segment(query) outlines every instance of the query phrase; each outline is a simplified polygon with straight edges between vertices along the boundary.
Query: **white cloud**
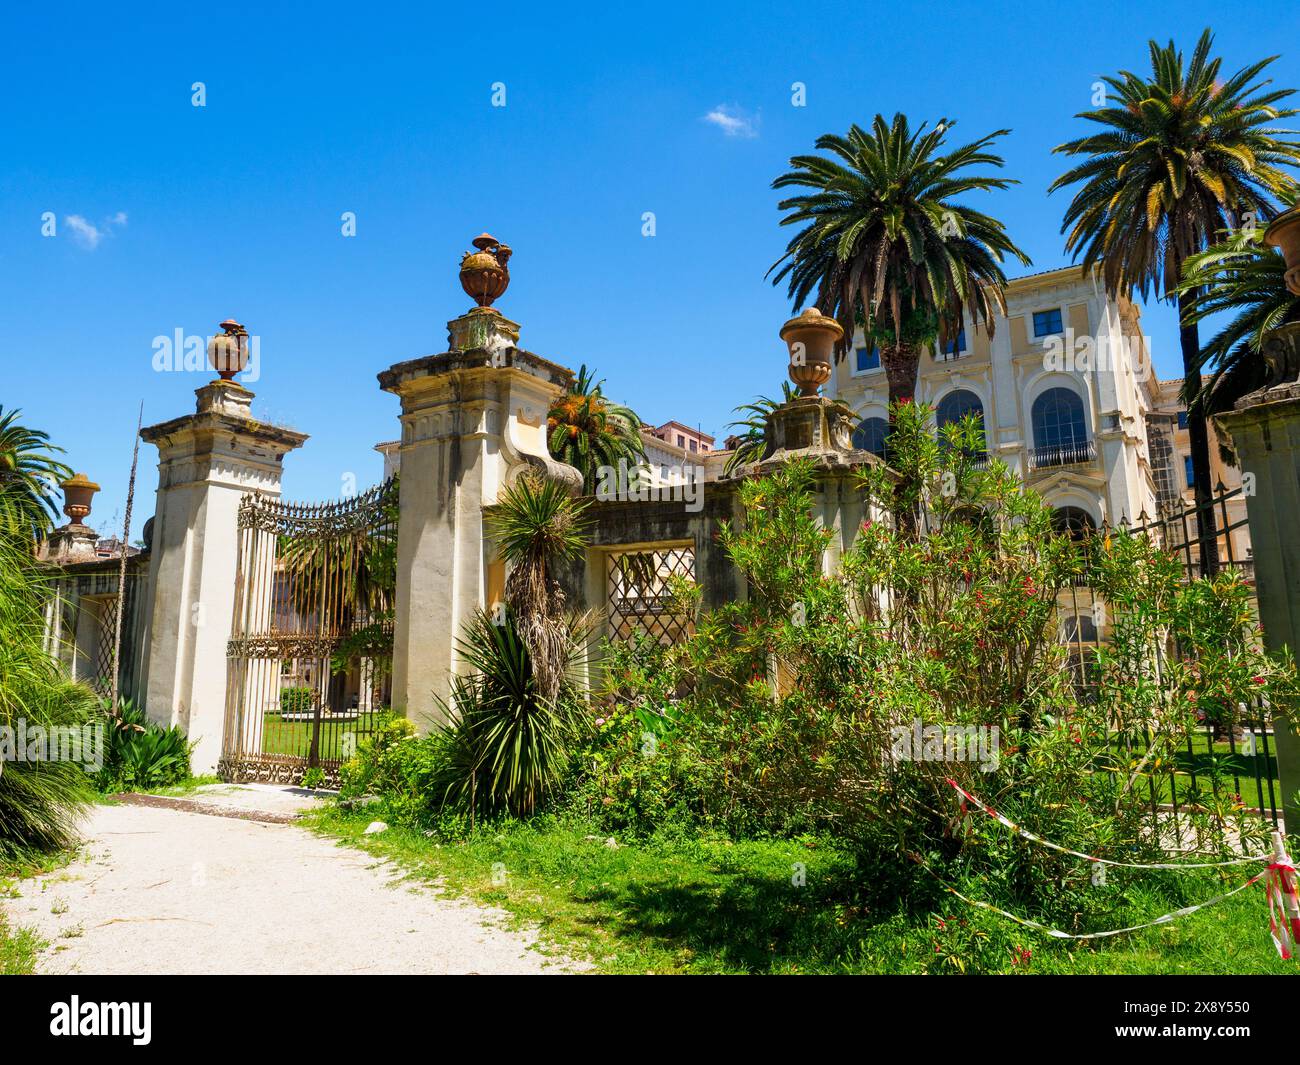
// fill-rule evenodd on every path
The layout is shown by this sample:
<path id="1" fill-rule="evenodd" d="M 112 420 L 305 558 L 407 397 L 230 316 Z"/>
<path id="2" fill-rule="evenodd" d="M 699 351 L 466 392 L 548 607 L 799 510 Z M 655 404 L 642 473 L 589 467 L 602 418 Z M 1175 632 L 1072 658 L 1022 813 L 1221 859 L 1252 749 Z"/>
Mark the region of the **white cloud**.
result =
<path id="1" fill-rule="evenodd" d="M 759 115 L 750 115 L 735 105 L 719 104 L 701 119 L 720 128 L 727 137 L 736 137 L 750 139 L 758 137 Z"/>
<path id="2" fill-rule="evenodd" d="M 111 235 L 114 229 L 123 228 L 127 223 L 127 216 L 125 212 L 120 210 L 97 226 L 78 214 L 65 216 L 65 224 L 71 232 L 73 239 L 87 250 L 95 250 L 104 238 Z"/>

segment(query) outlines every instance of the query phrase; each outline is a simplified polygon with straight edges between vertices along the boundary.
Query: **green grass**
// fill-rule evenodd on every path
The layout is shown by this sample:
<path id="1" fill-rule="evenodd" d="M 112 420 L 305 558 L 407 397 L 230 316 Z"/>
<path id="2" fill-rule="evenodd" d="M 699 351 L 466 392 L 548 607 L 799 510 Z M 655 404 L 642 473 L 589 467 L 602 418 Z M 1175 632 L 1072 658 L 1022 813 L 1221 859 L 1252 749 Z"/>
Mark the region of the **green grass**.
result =
<path id="1" fill-rule="evenodd" d="M 454 894 L 507 910 L 520 922 L 536 926 L 551 949 L 593 963 L 598 971 L 617 973 L 914 973 L 934 970 L 936 937 L 932 916 L 877 912 L 855 901 L 860 876 L 851 857 L 828 842 L 681 840 L 609 847 L 590 825 L 553 819 L 479 831 L 468 842 L 440 844 L 415 831 L 398 828 L 362 837 L 364 827 L 379 814 L 376 806 L 354 815 L 333 808 L 314 816 L 315 829 L 400 864 L 416 878 L 439 882 Z M 1280 961 L 1270 940 L 1262 886 L 1256 886 L 1214 908 L 1166 926 L 1088 946 L 1063 943 L 1013 925 L 1003 931 L 1034 953 L 1028 967 L 1011 965 L 1009 950 L 1002 971 L 1050 973 L 1291 973 L 1296 965 Z M 952 899 L 945 917 L 983 927 L 1002 920 Z M 1161 896 L 1136 894 L 1134 923 L 1174 908 Z M 1194 897 L 1205 898 L 1221 890 L 1207 876 Z M 795 862 L 807 867 L 804 887 L 791 883 Z"/>
<path id="2" fill-rule="evenodd" d="M 77 854 L 75 848 L 48 855 L 36 856 L 22 862 L 0 862 L 0 975 L 27 975 L 33 973 L 39 953 L 47 945 L 33 930 L 14 926 L 8 919 L 3 906 L 4 899 L 18 896 L 17 885 L 18 880 L 50 872 L 69 864 Z"/>
<path id="3" fill-rule="evenodd" d="M 263 716 L 261 744 L 261 753 L 269 755 L 285 755 L 305 758 L 309 754 L 314 723 L 310 721 L 284 721 L 278 711 L 269 711 Z M 319 757 L 324 760 L 340 760 L 345 756 L 343 736 L 351 732 L 358 738 L 372 730 L 379 712 L 365 712 L 351 720 L 321 720 Z"/>
<path id="4" fill-rule="evenodd" d="M 136 788 L 130 789 L 136 793 L 165 796 L 182 797 L 192 795 L 201 787 L 209 785 L 223 783 L 217 775 L 201 775 L 190 777 L 179 783 L 152 788 Z M 98 800 L 102 806 L 114 804 L 111 794 L 102 794 Z"/>
<path id="5" fill-rule="evenodd" d="M 1269 738 L 1269 756 L 1266 760 L 1262 753 L 1247 757 L 1239 749 L 1234 752 L 1226 739 L 1212 744 L 1206 731 L 1199 731 L 1191 737 L 1191 750 L 1185 746 L 1176 753 L 1175 775 L 1179 804 L 1192 795 L 1194 786 L 1207 796 L 1214 795 L 1213 773 L 1217 769 L 1219 775 L 1218 788 L 1220 797 L 1231 797 L 1235 790 L 1247 807 L 1266 810 L 1272 805 L 1281 808 L 1282 796 L 1272 738 Z M 1140 785 L 1142 795 L 1150 797 L 1153 789 L 1157 803 L 1168 804 L 1173 801 L 1173 783 L 1167 771 L 1159 770 Z M 1269 799 L 1269 784 L 1272 780 L 1272 804 Z"/>

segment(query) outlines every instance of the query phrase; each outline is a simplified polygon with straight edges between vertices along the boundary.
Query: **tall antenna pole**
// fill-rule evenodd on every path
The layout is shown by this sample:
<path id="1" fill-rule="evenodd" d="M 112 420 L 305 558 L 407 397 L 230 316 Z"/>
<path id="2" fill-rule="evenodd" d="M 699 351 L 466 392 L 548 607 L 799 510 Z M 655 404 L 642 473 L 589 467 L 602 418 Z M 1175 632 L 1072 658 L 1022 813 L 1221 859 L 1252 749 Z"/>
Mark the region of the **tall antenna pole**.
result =
<path id="1" fill-rule="evenodd" d="M 140 433 L 142 425 L 143 405 L 141 400 L 133 446 L 133 454 L 126 501 L 123 532 L 120 555 L 119 580 L 113 662 L 112 700 L 110 706 L 110 713 L 117 714 L 120 689 L 120 656 L 124 615 L 126 608 L 125 586 L 134 491 L 137 468 Z"/>

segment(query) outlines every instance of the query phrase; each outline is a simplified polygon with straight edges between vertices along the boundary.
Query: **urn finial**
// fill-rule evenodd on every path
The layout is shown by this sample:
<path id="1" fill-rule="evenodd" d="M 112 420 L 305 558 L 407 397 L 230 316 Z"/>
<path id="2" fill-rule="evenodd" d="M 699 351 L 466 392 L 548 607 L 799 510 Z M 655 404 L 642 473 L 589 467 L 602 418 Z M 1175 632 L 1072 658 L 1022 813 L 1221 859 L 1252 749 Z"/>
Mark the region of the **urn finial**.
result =
<path id="1" fill-rule="evenodd" d="M 65 498 L 63 512 L 70 520 L 72 524 L 81 525 L 91 512 L 91 502 L 94 494 L 100 490 L 100 486 L 90 480 L 85 473 L 78 473 L 61 484 Z"/>
<path id="2" fill-rule="evenodd" d="M 471 242 L 477 251 L 464 253 L 461 260 L 459 276 L 464 291 L 474 299 L 479 308 L 487 308 L 506 291 L 510 280 L 508 262 L 513 252 L 509 246 L 498 241 L 488 233 L 483 233 Z"/>
<path id="3" fill-rule="evenodd" d="M 788 320 L 780 330 L 781 339 L 786 342 L 790 352 L 789 377 L 800 389 L 802 396 L 816 396 L 820 388 L 829 381 L 832 373 L 832 354 L 835 344 L 843 338 L 844 330 L 836 320 L 823 314 L 817 308 L 807 308 L 799 315 Z"/>
<path id="4" fill-rule="evenodd" d="M 231 317 L 218 325 L 223 333 L 212 337 L 208 345 L 208 356 L 210 364 L 217 372 L 220 379 L 228 381 L 246 368 L 249 355 L 249 336 L 244 326 Z"/>

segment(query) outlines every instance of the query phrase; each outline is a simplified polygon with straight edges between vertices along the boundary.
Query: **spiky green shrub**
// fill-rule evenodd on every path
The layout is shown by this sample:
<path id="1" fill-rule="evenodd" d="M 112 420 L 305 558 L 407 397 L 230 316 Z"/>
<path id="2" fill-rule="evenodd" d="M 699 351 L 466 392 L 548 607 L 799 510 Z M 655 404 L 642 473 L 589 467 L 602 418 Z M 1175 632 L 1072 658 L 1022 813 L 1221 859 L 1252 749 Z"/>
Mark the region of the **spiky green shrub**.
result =
<path id="1" fill-rule="evenodd" d="M 122 699 L 115 710 L 105 706 L 106 734 L 104 766 L 96 776 L 96 785 L 101 791 L 109 792 L 162 787 L 182 782 L 191 776 L 190 755 L 193 746 L 178 726 L 165 727 L 149 721 L 145 712 L 128 699 Z"/>
<path id="2" fill-rule="evenodd" d="M 26 492 L 17 500 L 4 479 L 0 479 L 0 725 L 12 736 L 20 729 L 79 728 L 91 718 L 97 701 L 93 691 L 70 680 L 44 647 L 44 607 L 55 591 L 50 575 L 37 564 L 27 535 L 34 512 Z M 14 860 L 28 853 L 69 846 L 75 839 L 78 819 L 93 795 L 90 776 L 79 762 L 31 761 L 15 757 L 0 764 L 0 860 Z"/>
<path id="3" fill-rule="evenodd" d="M 539 690 L 530 653 L 516 629 L 514 614 L 508 610 L 503 618 L 479 612 L 471 619 L 458 643 L 462 656 L 474 672 L 456 677 L 445 710 L 452 723 L 437 740 L 444 759 L 439 797 L 443 803 L 485 814 L 508 813 L 523 817 L 533 813 L 555 791 L 564 777 L 581 720 L 572 686 L 563 682 L 555 698 L 546 698 Z M 566 682 L 571 675 L 586 634 L 570 626 L 559 667 Z"/>

